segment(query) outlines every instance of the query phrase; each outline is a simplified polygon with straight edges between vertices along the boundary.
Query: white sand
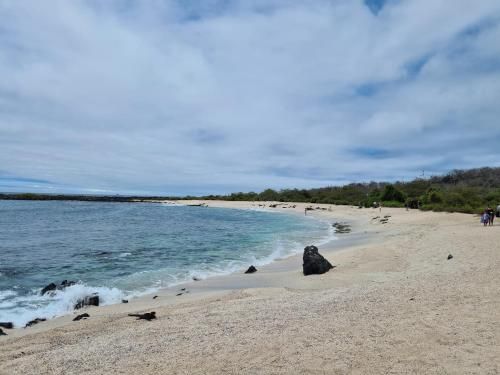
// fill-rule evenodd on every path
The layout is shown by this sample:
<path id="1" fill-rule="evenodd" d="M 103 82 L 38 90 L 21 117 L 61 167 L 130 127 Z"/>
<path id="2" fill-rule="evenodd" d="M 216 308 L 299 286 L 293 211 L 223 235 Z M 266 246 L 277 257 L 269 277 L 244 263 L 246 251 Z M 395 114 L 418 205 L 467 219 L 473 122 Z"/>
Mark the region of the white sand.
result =
<path id="1" fill-rule="evenodd" d="M 310 213 L 332 221 L 350 221 L 353 225 L 353 233 L 338 236 L 342 238 L 319 251 L 338 267 L 323 275 L 306 277 L 301 274 L 301 256 L 276 262 L 251 275 L 238 274 L 191 283 L 185 286 L 191 293 L 175 297 L 179 288 L 161 291 L 158 298 L 145 297 L 126 304 L 87 309 L 91 319 L 72 323 L 73 316 L 59 318 L 28 329 L 6 330 L 9 336 L 0 337 L 0 374 L 333 374 L 496 374 L 500 372 L 500 225 L 488 229 L 480 226 L 478 217 L 470 215 L 406 211 L 402 209 L 361 209 L 333 205 L 333 210 Z M 138 321 L 127 316 L 128 311 L 156 311 L 158 319 L 152 322 Z M 251 207 L 256 203 L 236 202 L 206 202 L 214 206 L 242 208 Z M 303 215 L 304 205 L 299 203 L 295 209 L 278 209 Z M 371 218 L 391 214 L 387 225 Z M 454 259 L 446 260 L 450 252 Z"/>

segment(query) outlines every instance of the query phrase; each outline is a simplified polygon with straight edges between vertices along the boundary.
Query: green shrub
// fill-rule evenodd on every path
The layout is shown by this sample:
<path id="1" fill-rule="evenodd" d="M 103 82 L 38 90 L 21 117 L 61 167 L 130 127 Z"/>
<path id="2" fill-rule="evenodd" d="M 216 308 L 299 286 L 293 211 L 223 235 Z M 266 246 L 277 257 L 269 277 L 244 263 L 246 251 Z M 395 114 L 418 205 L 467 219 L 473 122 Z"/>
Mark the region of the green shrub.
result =
<path id="1" fill-rule="evenodd" d="M 389 184 L 390 185 L 386 185 L 380 199 L 384 202 L 389 201 L 396 201 L 401 203 L 405 202 L 406 198 L 404 193 L 398 189 L 393 185 Z"/>

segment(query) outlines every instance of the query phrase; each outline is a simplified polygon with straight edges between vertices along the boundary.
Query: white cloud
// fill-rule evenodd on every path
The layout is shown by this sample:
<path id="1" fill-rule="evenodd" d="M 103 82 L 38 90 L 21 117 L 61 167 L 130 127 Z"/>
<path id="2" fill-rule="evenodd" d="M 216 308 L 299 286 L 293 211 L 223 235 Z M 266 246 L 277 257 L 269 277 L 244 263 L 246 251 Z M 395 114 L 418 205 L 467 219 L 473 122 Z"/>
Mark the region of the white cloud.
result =
<path id="1" fill-rule="evenodd" d="M 500 137 L 498 98 L 500 94 L 500 3 L 496 1 L 391 1 L 375 16 L 362 1 L 204 1 L 96 2 L 59 0 L 48 4 L 36 1 L 0 1 L 0 170 L 7 175 L 51 181 L 56 185 L 87 189 L 179 193 L 261 189 L 267 187 L 315 186 L 353 180 L 413 177 L 420 168 L 441 172 L 452 168 L 498 164 L 500 152 L 492 140 Z M 369 148 L 386 152 L 383 157 L 370 156 Z"/>

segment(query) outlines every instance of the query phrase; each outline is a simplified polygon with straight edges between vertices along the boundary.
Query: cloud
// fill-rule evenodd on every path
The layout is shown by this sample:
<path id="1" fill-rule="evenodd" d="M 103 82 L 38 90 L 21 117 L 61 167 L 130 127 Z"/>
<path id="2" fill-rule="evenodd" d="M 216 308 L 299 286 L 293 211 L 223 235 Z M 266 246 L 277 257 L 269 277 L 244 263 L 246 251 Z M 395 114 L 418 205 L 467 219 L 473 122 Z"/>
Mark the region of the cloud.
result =
<path id="1" fill-rule="evenodd" d="M 322 0 L 314 2 L 271 0 L 149 1 L 53 1 L 49 5 L 34 1 L 2 1 L 0 10 L 0 169 L 17 178 L 48 181 L 52 190 L 97 190 L 120 192 L 180 194 L 290 187 L 308 187 L 362 180 L 412 178 L 425 168 L 431 173 L 484 165 L 500 165 L 500 151 L 494 140 L 500 139 L 498 98 L 500 94 L 500 4 L 494 0 L 473 3 L 468 1 L 374 1 Z"/>

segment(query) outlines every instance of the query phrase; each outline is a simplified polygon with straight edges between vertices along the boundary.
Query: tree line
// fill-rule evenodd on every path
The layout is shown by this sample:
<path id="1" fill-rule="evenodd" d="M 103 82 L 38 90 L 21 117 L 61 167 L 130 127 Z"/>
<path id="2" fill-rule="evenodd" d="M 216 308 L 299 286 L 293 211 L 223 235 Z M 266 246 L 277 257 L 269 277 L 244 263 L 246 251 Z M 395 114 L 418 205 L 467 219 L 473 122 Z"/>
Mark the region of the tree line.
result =
<path id="1" fill-rule="evenodd" d="M 495 207 L 500 204 L 500 168 L 485 168 L 465 170 L 454 170 L 442 176 L 434 176 L 430 178 L 417 178 L 408 182 L 398 181 L 393 183 L 385 182 L 352 183 L 344 186 L 334 186 L 311 189 L 287 189 L 279 190 L 267 189 L 259 193 L 253 192 L 240 192 L 227 195 L 212 195 L 200 197 L 188 197 L 195 199 L 241 201 L 269 201 L 292 202 L 321 203 L 343 205 L 355 205 L 363 207 L 370 207 L 377 203 L 387 207 L 406 207 L 427 210 L 470 213 L 482 212 L 486 206 Z"/>

